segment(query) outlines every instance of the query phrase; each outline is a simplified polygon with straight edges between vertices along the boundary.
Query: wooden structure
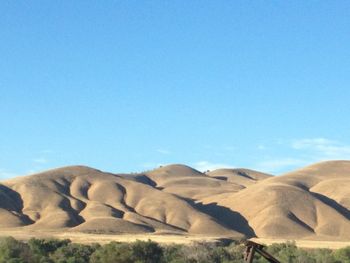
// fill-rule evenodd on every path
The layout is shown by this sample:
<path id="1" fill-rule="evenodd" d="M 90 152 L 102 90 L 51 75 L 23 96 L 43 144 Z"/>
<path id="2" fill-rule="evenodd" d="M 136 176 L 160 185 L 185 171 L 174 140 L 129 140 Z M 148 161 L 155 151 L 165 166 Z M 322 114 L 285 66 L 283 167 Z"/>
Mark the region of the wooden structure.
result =
<path id="1" fill-rule="evenodd" d="M 256 252 L 260 254 L 262 256 L 268 261 L 272 263 L 282 263 L 276 259 L 271 255 L 268 252 L 264 251 L 264 245 L 259 244 L 248 240 L 245 244 L 246 248 L 244 256 L 244 261 L 248 263 L 252 263 L 253 261 L 254 255 Z"/>

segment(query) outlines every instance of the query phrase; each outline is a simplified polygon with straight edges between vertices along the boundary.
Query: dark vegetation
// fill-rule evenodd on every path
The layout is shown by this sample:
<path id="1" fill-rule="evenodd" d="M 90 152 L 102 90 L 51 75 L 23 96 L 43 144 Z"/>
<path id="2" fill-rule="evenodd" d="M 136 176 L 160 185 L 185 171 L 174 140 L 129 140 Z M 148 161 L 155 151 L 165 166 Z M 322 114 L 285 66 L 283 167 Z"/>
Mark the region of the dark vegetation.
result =
<path id="1" fill-rule="evenodd" d="M 224 243 L 220 244 L 206 243 L 195 243 L 191 245 L 163 245 L 150 241 L 137 241 L 133 243 L 122 243 L 114 242 L 104 245 L 93 244 L 87 245 L 72 243 L 68 240 L 56 240 L 32 239 L 27 242 L 19 241 L 11 237 L 0 238 L 0 263 L 90 263 L 161 263 L 165 262 L 178 263 L 214 263 L 243 262 L 242 258 L 244 247 L 242 244 L 234 242 L 230 244 Z M 267 247 L 267 251 L 283 262 L 288 263 L 292 262 L 305 263 L 350 263 L 350 247 L 337 250 L 321 249 L 309 249 L 309 250 L 297 248 L 293 242 L 281 244 L 275 244 Z M 257 255 L 255 262 L 264 263 L 267 262 Z"/>

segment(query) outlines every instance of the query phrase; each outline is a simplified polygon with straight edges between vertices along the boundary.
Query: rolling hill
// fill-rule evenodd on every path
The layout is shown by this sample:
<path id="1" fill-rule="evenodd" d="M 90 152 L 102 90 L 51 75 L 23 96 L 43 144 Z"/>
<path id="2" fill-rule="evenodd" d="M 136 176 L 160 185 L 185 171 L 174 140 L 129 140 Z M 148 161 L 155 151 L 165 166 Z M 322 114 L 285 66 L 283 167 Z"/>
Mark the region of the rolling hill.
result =
<path id="1" fill-rule="evenodd" d="M 350 240 L 350 161 L 330 161 L 315 164 L 280 176 L 274 176 L 247 169 L 220 169 L 204 173 L 184 165 L 169 165 L 147 172 L 136 174 L 113 174 L 83 166 L 72 166 L 55 169 L 33 175 L 14 178 L 0 183 L 0 229 L 20 229 L 24 231 L 47 230 L 94 233 L 133 234 L 151 233 L 180 235 L 184 234 L 218 236 L 239 238 L 250 237 L 331 240 Z"/>

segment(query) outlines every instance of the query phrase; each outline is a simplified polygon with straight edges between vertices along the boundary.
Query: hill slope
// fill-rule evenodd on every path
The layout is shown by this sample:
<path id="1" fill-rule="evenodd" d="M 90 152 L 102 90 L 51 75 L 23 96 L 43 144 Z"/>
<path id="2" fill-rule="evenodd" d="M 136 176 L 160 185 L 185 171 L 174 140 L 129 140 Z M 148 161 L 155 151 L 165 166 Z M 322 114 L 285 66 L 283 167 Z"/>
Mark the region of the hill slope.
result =
<path id="1" fill-rule="evenodd" d="M 254 230 L 257 236 L 269 238 L 308 238 L 331 239 L 350 239 L 350 213 L 349 208 L 350 180 L 350 162 L 346 161 L 334 161 L 319 163 L 281 176 L 269 178 L 236 193 L 231 193 L 218 195 L 205 198 L 201 200 L 204 204 L 215 203 L 226 208 L 240 213 Z"/>
<path id="2" fill-rule="evenodd" d="M 141 174 L 113 174 L 82 166 L 73 166 L 60 168 L 33 175 L 3 181 L 0 185 L 0 228 L 5 229 L 13 228 L 27 230 L 54 230 L 101 233 L 153 233 L 198 234 L 218 236 L 277 238 L 317 239 L 324 240 L 336 239 L 350 241 L 350 161 L 332 161 L 315 164 L 277 177 L 247 169 L 219 169 L 206 173 L 202 173 L 190 167 L 182 165 L 169 165 Z"/>

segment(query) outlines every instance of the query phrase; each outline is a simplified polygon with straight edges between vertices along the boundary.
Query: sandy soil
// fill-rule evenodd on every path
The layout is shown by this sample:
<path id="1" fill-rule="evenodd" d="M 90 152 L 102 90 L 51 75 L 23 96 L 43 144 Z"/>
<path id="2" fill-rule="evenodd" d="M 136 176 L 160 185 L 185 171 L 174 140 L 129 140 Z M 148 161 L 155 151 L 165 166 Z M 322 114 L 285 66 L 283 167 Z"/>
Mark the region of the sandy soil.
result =
<path id="1" fill-rule="evenodd" d="M 146 241 L 150 239 L 159 243 L 188 244 L 194 242 L 215 242 L 225 237 L 197 235 L 179 235 L 157 234 L 122 234 L 118 235 L 112 234 L 92 234 L 77 232 L 70 232 L 48 231 L 23 231 L 15 229 L 8 230 L 0 230 L 0 237 L 12 236 L 13 237 L 20 240 L 28 240 L 31 238 L 50 238 L 65 239 L 69 239 L 73 242 L 80 243 L 98 243 L 103 244 L 108 243 L 112 241 L 125 242 L 133 242 L 137 240 L 141 240 Z"/>

